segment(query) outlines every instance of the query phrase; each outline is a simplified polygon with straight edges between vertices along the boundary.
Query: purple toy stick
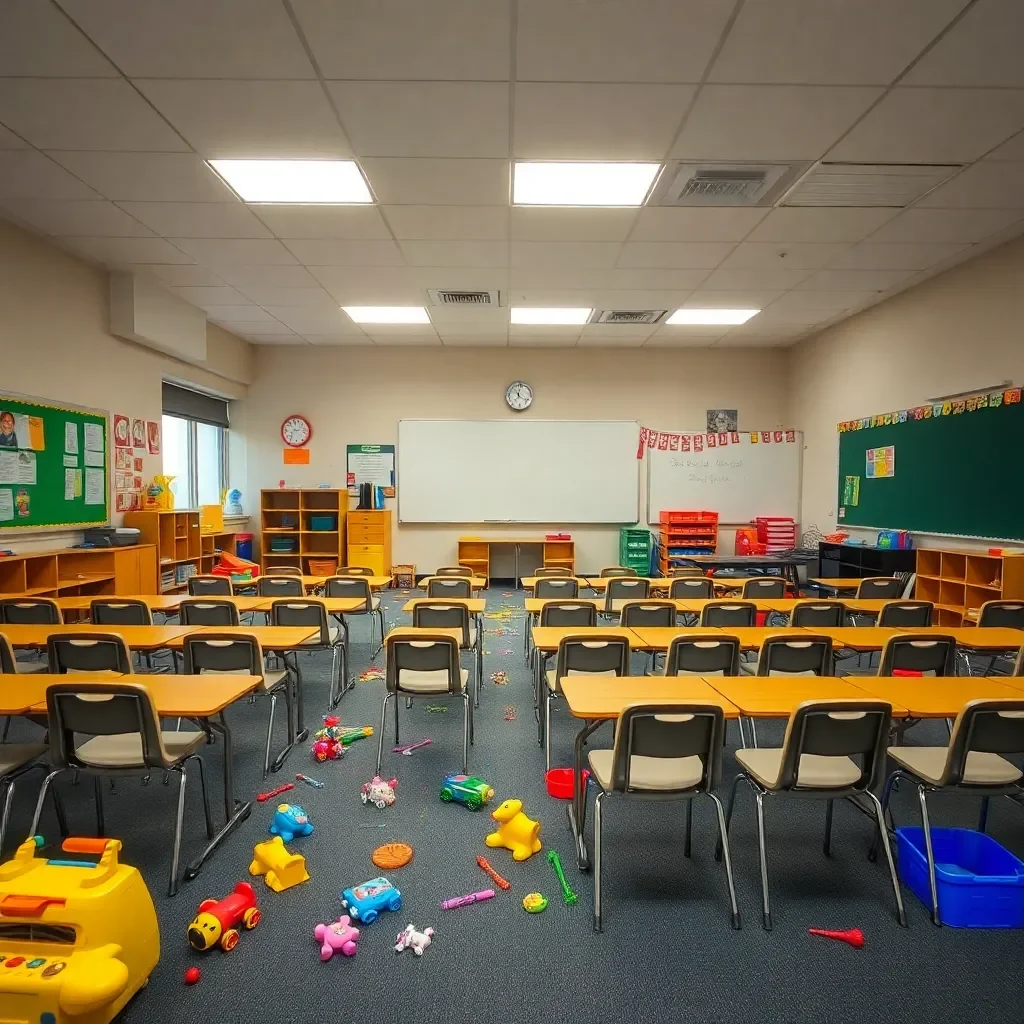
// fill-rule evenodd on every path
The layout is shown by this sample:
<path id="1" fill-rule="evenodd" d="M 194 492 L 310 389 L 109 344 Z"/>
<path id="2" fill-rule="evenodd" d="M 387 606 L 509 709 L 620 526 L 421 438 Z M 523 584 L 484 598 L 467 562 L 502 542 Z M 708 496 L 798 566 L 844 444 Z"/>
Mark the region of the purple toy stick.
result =
<path id="1" fill-rule="evenodd" d="M 393 747 L 393 752 L 405 755 L 411 755 L 412 751 L 426 746 L 431 744 L 432 740 L 428 738 L 415 743 Z"/>
<path id="2" fill-rule="evenodd" d="M 492 888 L 442 901 L 441 906 L 442 910 L 448 910 L 457 909 L 478 902 L 490 899 L 495 896 L 495 892 Z"/>

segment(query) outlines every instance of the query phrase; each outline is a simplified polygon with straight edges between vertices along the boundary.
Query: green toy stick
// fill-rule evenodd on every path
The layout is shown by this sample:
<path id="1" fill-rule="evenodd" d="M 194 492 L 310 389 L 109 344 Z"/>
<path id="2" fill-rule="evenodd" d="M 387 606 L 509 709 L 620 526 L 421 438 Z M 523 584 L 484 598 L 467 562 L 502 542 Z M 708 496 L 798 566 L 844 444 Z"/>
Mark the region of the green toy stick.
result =
<path id="1" fill-rule="evenodd" d="M 565 878 L 559 855 L 557 851 L 553 850 L 549 850 L 547 857 L 548 861 L 553 867 L 560 883 L 562 890 L 563 898 L 566 905 L 571 905 L 576 903 L 578 899 L 578 895 L 571 890 Z"/>
<path id="2" fill-rule="evenodd" d="M 368 726 L 366 727 L 359 727 L 344 731 L 339 738 L 343 746 L 347 746 L 360 739 L 373 735 L 373 728 Z"/>

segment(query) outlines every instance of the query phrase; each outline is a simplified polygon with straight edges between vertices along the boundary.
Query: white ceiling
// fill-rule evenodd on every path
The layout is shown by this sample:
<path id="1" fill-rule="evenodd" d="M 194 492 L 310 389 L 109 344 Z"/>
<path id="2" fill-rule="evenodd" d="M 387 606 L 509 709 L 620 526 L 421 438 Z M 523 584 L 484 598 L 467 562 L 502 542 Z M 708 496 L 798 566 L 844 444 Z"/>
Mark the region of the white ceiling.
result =
<path id="1" fill-rule="evenodd" d="M 149 275 L 235 333 L 258 344 L 517 346 L 784 346 L 1024 231 L 1024 2 L 1020 0 L 345 0 L 5 0 L 0 6 L 0 213 L 91 261 Z M 608 210 L 511 208 L 508 200 L 512 158 L 739 161 L 962 162 L 966 168 L 907 209 L 742 208 Z M 763 312 L 741 327 L 509 327 L 507 310 L 431 308 L 432 325 L 359 328 L 338 305 L 425 304 L 429 288 L 496 290 L 514 304 L 674 309 L 679 306 L 759 306 Z M 378 203 L 372 207 L 244 206 L 203 162 L 214 157 L 356 158 Z"/>

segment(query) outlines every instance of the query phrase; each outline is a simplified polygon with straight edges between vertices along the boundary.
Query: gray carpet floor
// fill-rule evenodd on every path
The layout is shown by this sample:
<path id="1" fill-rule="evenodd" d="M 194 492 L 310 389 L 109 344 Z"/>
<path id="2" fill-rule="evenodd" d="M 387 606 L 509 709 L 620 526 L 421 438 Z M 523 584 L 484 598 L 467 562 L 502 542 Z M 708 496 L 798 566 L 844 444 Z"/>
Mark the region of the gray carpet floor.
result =
<path id="1" fill-rule="evenodd" d="M 442 777 L 461 768 L 461 703 L 445 713 L 428 712 L 424 701 L 400 712 L 403 743 L 430 737 L 433 744 L 407 757 L 390 753 L 394 735 L 389 721 L 382 775 L 398 777 L 396 805 L 382 811 L 360 804 L 359 786 L 373 775 L 376 737 L 355 743 L 342 761 L 316 765 L 306 749 L 294 751 L 282 771 L 265 782 L 259 777 L 268 704 L 240 704 L 228 710 L 235 740 L 237 793 L 248 798 L 305 772 L 325 782 L 323 790 L 301 785 L 286 797 L 304 805 L 317 831 L 290 846 L 305 855 L 311 881 L 280 895 L 255 882 L 264 920 L 230 954 L 192 952 L 184 933 L 202 898 L 223 896 L 246 875 L 253 844 L 265 838 L 276 801 L 259 805 L 197 878 L 167 899 L 166 884 L 176 785 L 122 783 L 105 799 L 107 833 L 124 841 L 123 860 L 141 868 L 155 900 L 162 930 L 161 960 L 148 986 L 122 1015 L 125 1022 L 308 1022 L 325 1020 L 522 1022 L 686 1019 L 697 1024 L 859 1021 L 1020 1023 L 1020 932 L 934 928 L 922 904 L 904 887 L 910 928 L 897 927 L 887 871 L 865 859 L 872 835 L 868 821 L 850 807 L 836 806 L 832 858 L 821 855 L 824 806 L 812 801 L 770 800 L 766 809 L 774 932 L 762 932 L 753 799 L 741 790 L 731 834 L 743 930 L 730 930 L 724 872 L 714 860 L 715 822 L 711 801 L 696 802 L 692 860 L 682 857 L 684 806 L 611 802 L 605 808 L 604 934 L 592 933 L 592 878 L 577 871 L 563 803 L 547 796 L 532 707 L 531 676 L 522 659 L 522 591 L 491 589 L 488 596 L 485 671 L 469 770 L 495 786 L 495 803 L 513 795 L 542 823 L 541 840 L 560 853 L 579 903 L 567 907 L 544 854 L 515 865 L 507 851 L 486 849 L 482 839 L 494 826 L 489 814 L 438 801 Z M 388 875 L 402 893 L 405 908 L 362 929 L 357 956 L 321 963 L 312 928 L 340 916 L 340 890 L 381 874 L 369 860 L 373 848 L 386 841 L 406 841 L 415 848 L 413 863 Z M 344 723 L 379 727 L 383 682 L 360 681 L 339 706 Z M 1013 852 L 1024 855 L 1024 812 L 1007 800 L 993 801 L 988 830 Z M 474 860 L 484 853 L 513 886 L 486 903 L 444 913 L 440 900 L 492 886 Z M 330 660 L 319 653 L 303 657 L 308 724 L 315 725 L 326 704 Z M 90 785 L 61 785 L 73 834 L 95 834 Z M 979 809 L 972 799 L 939 796 L 932 799 L 933 824 L 973 826 Z M 195 856 L 206 841 L 196 773 L 192 773 L 182 860 Z M 396 935 L 409 922 L 436 930 L 423 957 L 392 951 Z M 569 766 L 576 725 L 561 707 L 553 723 L 553 763 Z M 27 831 L 35 795 L 34 780 L 20 786 L 6 856 Z M 356 619 L 352 629 L 351 659 L 356 677 L 371 667 L 367 619 Z M 862 928 L 867 942 L 862 950 L 808 936 L 807 927 Z M 912 793 L 899 793 L 893 802 L 898 823 L 917 823 Z M 206 748 L 215 809 L 221 792 L 220 749 Z M 385 596 L 389 624 L 409 621 L 399 610 L 408 595 L 392 591 Z M 534 890 L 551 900 L 544 914 L 526 914 L 520 900 Z M 944 728 L 921 726 L 907 742 L 944 742 Z M 758 731 L 762 745 L 781 739 L 782 727 L 773 723 Z M 183 971 L 195 964 L 203 977 L 193 988 L 183 985 Z M 56 822 L 48 805 L 40 830 L 56 840 Z M 732 726 L 724 779 L 734 775 Z M 594 735 L 594 746 L 610 744 L 610 728 Z M 18 722 L 10 738 L 27 737 L 30 727 Z M 507 684 L 491 681 L 496 671 L 507 672 Z"/>

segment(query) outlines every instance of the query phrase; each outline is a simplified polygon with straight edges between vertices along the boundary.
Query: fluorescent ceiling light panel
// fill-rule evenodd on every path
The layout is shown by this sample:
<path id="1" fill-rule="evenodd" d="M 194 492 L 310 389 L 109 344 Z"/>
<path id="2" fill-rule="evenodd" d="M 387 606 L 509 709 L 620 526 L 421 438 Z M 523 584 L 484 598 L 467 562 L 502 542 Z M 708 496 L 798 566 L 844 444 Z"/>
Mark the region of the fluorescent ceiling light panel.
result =
<path id="1" fill-rule="evenodd" d="M 757 309 L 729 309 L 723 308 L 713 309 L 679 308 L 664 323 L 668 325 L 734 325 L 743 324 L 761 311 Z"/>
<path id="2" fill-rule="evenodd" d="M 514 166 L 513 203 L 519 205 L 593 206 L 636 207 L 642 205 L 661 166 L 657 163 L 542 162 L 516 162 Z"/>
<path id="3" fill-rule="evenodd" d="M 210 160 L 209 164 L 246 203 L 329 204 L 368 204 L 374 201 L 355 161 L 303 160 L 228 160 Z"/>
<path id="4" fill-rule="evenodd" d="M 430 321 L 425 307 L 408 306 L 391 307 L 383 306 L 348 306 L 340 308 L 357 324 L 428 324 Z"/>
<path id="5" fill-rule="evenodd" d="M 511 324 L 532 325 L 579 325 L 586 324 L 592 312 L 592 308 L 556 307 L 512 307 L 510 311 L 510 320 Z"/>

